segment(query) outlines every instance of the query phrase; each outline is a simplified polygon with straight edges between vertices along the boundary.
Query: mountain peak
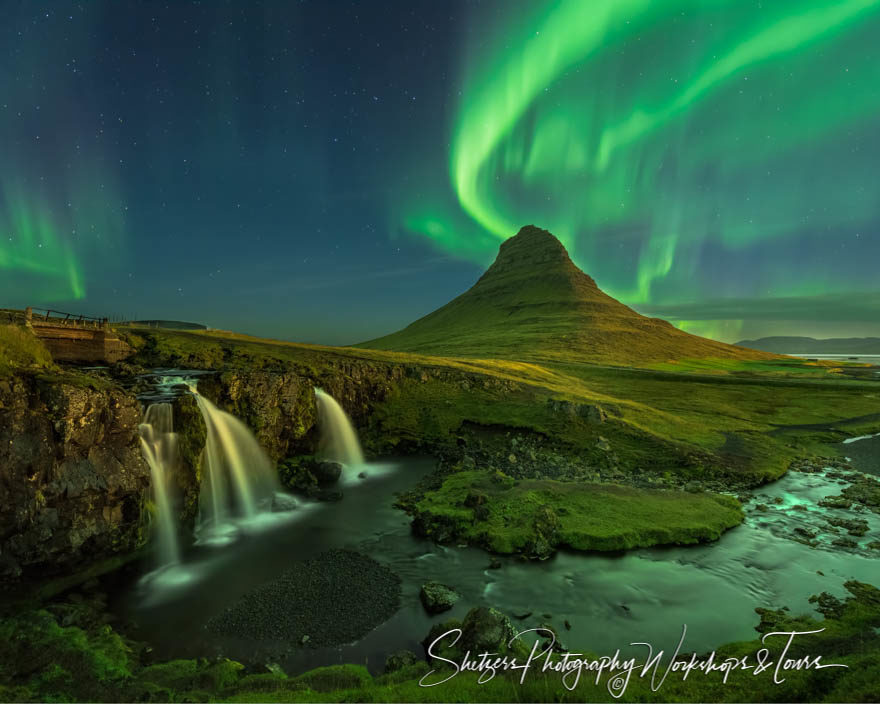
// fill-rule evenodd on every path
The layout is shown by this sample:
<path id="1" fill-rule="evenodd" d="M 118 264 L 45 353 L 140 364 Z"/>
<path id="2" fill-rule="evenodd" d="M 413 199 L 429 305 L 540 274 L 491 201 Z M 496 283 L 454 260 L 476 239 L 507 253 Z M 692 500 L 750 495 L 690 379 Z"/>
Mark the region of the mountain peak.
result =
<path id="1" fill-rule="evenodd" d="M 579 269 L 571 260 L 563 244 L 549 232 L 529 224 L 501 244 L 495 261 L 472 287 L 450 302 L 399 331 L 358 346 L 435 355 L 508 359 L 521 361 L 558 360 L 624 365 L 636 365 L 689 358 L 768 358 L 772 355 L 700 338 L 677 329 L 665 321 L 644 317 L 600 290 L 593 279 Z"/>
<path id="2" fill-rule="evenodd" d="M 526 225 L 520 229 L 518 233 L 501 244 L 495 261 L 490 269 L 506 270 L 511 267 L 551 264 L 573 265 L 563 244 L 550 232 L 532 225 Z"/>

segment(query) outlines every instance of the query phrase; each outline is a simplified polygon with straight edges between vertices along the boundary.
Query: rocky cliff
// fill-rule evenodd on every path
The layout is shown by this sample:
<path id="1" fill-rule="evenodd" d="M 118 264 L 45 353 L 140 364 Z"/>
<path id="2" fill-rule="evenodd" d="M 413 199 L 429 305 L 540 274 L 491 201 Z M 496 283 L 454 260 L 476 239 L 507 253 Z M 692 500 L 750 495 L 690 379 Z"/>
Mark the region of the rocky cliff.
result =
<path id="1" fill-rule="evenodd" d="M 0 579 L 46 576 L 74 571 L 99 558 L 132 550 L 142 543 L 145 533 L 145 505 L 149 484 L 149 469 L 140 453 L 137 436 L 140 407 L 133 397 L 114 385 L 87 386 L 80 377 L 47 380 L 23 373 L 0 379 Z"/>

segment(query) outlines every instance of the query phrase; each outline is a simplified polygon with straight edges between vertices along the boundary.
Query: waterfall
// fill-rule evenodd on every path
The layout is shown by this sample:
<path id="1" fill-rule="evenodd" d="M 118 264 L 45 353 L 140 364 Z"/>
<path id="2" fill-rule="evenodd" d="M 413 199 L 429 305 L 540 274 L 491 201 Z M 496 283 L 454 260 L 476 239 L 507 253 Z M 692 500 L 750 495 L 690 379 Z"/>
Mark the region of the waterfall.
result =
<path id="1" fill-rule="evenodd" d="M 240 421 L 232 415 L 221 410 L 200 394 L 193 384 L 190 388 L 196 399 L 206 426 L 207 434 L 203 460 L 203 475 L 200 496 L 199 531 L 221 536 L 230 527 L 229 521 L 239 518 L 252 519 L 261 511 L 270 511 L 273 498 L 280 487 L 273 467 L 251 431 Z"/>
<path id="2" fill-rule="evenodd" d="M 340 463 L 347 466 L 360 465 L 364 463 L 364 459 L 357 435 L 348 417 L 335 399 L 317 387 L 315 393 L 318 410 L 318 418 L 321 435 L 320 442 L 319 455 L 326 460 Z"/>
<path id="3" fill-rule="evenodd" d="M 154 403 L 147 407 L 143 421 L 138 428 L 142 451 L 151 471 L 153 496 L 155 508 L 153 518 L 156 529 L 155 537 L 160 568 L 179 562 L 180 554 L 174 508 L 171 495 L 172 472 L 177 460 L 177 437 L 173 430 L 172 406 L 168 403 Z"/>

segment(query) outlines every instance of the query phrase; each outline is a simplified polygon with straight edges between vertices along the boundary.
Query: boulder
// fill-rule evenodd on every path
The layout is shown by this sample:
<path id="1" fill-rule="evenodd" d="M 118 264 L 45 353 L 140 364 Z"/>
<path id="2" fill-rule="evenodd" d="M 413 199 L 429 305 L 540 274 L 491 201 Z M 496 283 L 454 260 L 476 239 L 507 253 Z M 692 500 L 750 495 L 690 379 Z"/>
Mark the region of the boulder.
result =
<path id="1" fill-rule="evenodd" d="M 339 480 L 342 472 L 342 466 L 339 462 L 321 461 L 316 464 L 312 471 L 317 481 L 321 484 L 332 484 Z"/>
<path id="2" fill-rule="evenodd" d="M 462 623 L 462 637 L 459 645 L 462 651 L 469 650 L 473 653 L 491 652 L 504 653 L 510 651 L 510 642 L 517 633 L 510 620 L 506 615 L 494 608 L 488 607 L 478 607 L 469 611 Z"/>
<path id="3" fill-rule="evenodd" d="M 441 613 L 452 608 L 456 602 L 460 599 L 460 595 L 451 587 L 435 581 L 426 582 L 421 588 L 420 593 L 420 599 L 424 607 L 429 613 L 434 614 Z"/>

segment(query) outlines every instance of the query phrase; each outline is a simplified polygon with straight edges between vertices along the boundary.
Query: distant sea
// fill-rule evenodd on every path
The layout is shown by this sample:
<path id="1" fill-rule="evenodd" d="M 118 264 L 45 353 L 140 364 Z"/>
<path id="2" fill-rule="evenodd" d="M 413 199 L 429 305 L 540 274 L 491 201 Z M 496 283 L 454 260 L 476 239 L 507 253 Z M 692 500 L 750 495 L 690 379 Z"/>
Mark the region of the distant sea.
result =
<path id="1" fill-rule="evenodd" d="M 786 353 L 786 355 L 806 358 L 836 361 L 846 361 L 871 364 L 874 365 L 880 365 L 880 354 L 866 355 L 831 354 L 823 353 Z"/>

